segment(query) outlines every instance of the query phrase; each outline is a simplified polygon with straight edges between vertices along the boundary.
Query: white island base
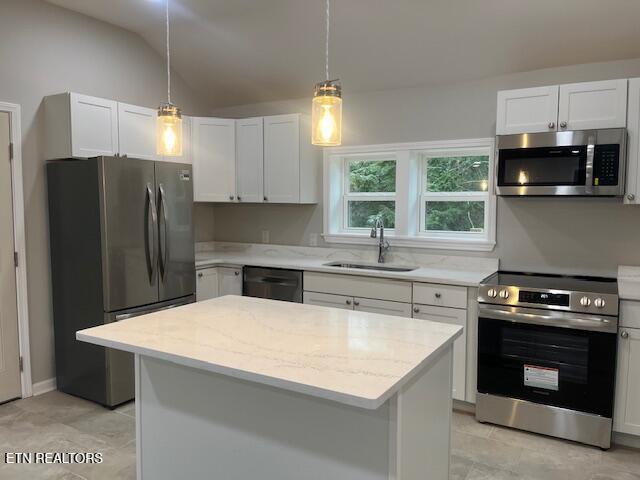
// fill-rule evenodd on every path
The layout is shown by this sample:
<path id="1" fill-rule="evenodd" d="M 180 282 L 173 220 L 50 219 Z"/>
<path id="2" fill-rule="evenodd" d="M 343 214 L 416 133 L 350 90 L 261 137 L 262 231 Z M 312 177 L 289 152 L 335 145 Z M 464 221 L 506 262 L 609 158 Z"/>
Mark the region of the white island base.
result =
<path id="1" fill-rule="evenodd" d="M 378 409 L 370 410 L 180 365 L 156 358 L 136 354 L 136 419 L 138 454 L 138 480 L 213 479 L 238 480 L 428 480 L 447 480 L 449 476 L 449 457 L 451 410 L 452 350 L 450 346 Z"/>

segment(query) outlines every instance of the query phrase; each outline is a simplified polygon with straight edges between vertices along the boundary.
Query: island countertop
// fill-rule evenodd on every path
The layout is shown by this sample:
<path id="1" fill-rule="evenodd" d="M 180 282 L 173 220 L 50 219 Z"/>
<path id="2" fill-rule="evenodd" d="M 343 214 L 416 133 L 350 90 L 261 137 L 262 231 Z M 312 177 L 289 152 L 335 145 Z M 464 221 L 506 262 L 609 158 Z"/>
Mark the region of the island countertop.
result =
<path id="1" fill-rule="evenodd" d="M 416 374 L 433 362 L 462 332 L 462 327 L 429 321 L 237 296 L 225 296 L 79 331 L 76 335 L 78 340 L 164 360 L 190 367 L 326 399 L 362 408 L 377 409 Z"/>

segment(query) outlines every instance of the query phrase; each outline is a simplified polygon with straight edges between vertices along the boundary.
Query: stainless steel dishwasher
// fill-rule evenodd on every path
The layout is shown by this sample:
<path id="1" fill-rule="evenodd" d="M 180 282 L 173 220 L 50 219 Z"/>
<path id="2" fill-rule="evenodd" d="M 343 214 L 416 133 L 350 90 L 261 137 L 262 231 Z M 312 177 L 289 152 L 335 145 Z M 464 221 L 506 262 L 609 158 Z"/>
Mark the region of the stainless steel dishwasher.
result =
<path id="1" fill-rule="evenodd" d="M 302 285 L 303 280 L 302 271 L 274 268 L 252 267 L 244 267 L 243 272 L 243 295 L 246 296 L 293 302 L 298 303 L 302 303 L 302 294 L 303 290 Z"/>

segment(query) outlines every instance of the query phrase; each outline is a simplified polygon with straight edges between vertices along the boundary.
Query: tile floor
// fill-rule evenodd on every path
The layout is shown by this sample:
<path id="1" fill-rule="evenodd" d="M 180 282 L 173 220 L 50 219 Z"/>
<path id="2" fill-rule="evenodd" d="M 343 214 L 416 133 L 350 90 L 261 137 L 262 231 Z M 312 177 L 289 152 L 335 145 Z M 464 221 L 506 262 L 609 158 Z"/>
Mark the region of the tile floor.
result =
<path id="1" fill-rule="evenodd" d="M 40 396 L 0 405 L 0 480 L 28 480 L 52 479 L 59 480 L 135 480 L 135 452 L 134 407 L 132 403 L 111 411 L 85 401 L 57 392 L 51 392 Z M 594 448 L 550 438 L 478 423 L 469 414 L 455 413 L 453 421 L 451 480 L 640 480 L 640 451 L 616 446 L 607 452 Z M 104 462 L 99 465 L 4 465 L 4 454 L 6 452 L 103 452 Z"/>

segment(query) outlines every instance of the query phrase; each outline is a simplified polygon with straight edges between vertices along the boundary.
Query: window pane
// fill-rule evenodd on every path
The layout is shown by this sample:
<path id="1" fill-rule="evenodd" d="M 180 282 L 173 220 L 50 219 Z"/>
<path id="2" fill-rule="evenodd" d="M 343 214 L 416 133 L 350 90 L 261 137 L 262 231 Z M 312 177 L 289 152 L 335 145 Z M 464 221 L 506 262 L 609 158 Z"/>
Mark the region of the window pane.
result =
<path id="1" fill-rule="evenodd" d="M 395 228 L 395 201 L 348 201 L 348 228 L 372 228 L 377 218 L 381 218 L 386 228 Z"/>
<path id="2" fill-rule="evenodd" d="M 467 232 L 480 233 L 484 232 L 484 218 L 485 202 L 479 201 L 426 201 L 426 210 L 425 227 L 427 231 L 438 231 Z"/>
<path id="3" fill-rule="evenodd" d="M 349 179 L 349 191 L 353 193 L 366 192 L 395 192 L 396 182 L 396 162 L 392 160 L 370 161 L 351 161 L 348 163 Z"/>
<path id="4" fill-rule="evenodd" d="M 434 157 L 425 159 L 426 183 L 426 192 L 456 192 L 479 191 L 487 191 L 488 187 L 489 156 L 460 156 L 458 157 Z"/>

